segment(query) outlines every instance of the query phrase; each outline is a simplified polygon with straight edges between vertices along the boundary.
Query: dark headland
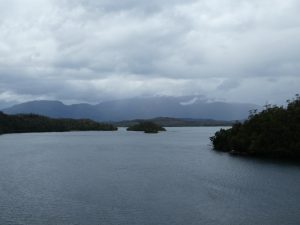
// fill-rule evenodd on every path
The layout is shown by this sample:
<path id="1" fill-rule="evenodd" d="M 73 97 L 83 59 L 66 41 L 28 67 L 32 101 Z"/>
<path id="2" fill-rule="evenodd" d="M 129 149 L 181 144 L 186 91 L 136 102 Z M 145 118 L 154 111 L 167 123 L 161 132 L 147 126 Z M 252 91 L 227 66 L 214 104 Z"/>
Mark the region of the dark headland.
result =
<path id="1" fill-rule="evenodd" d="M 249 118 L 242 123 L 235 123 L 231 129 L 222 129 L 216 133 L 211 139 L 214 149 L 216 150 L 228 152 L 235 154 L 250 155 L 277 158 L 287 158 L 300 159 L 300 98 L 297 94 L 295 99 L 287 101 L 287 107 L 273 105 L 275 106 L 267 105 L 264 110 L 258 113 L 255 111 L 251 112 Z"/>
<path id="2" fill-rule="evenodd" d="M 56 132 L 79 131 L 114 131 L 118 129 L 114 125 L 96 122 L 89 119 L 55 119 L 43 116 L 32 114 L 28 114 L 8 115 L 0 112 L 0 134 L 11 133 L 20 133 L 43 132 Z"/>

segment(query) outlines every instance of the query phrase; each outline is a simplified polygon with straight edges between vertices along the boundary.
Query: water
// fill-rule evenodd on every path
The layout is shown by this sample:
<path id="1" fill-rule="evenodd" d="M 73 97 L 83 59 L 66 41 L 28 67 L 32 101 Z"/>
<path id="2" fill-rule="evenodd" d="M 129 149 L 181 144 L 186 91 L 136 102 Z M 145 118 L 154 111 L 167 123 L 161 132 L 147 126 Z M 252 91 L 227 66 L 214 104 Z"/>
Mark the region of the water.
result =
<path id="1" fill-rule="evenodd" d="M 190 225 L 194 224 L 231 225 L 300 225 L 300 165 L 237 157 L 233 157 L 227 154 L 211 151 L 208 138 L 219 128 L 169 128 L 168 132 L 157 134 L 146 134 L 126 131 L 122 129 L 116 132 L 81 132 L 34 134 L 14 134 L 0 136 L 0 224 L 7 225 L 105 225 Z"/>

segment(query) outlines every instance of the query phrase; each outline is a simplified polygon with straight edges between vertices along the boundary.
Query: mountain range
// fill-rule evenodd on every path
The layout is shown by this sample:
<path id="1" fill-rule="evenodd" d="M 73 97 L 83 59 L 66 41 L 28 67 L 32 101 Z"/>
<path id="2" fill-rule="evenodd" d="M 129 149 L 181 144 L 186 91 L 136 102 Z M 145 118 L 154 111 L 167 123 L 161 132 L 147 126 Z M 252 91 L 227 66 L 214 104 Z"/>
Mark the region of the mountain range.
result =
<path id="1" fill-rule="evenodd" d="M 238 120 L 242 120 L 248 117 L 249 110 L 260 109 L 260 106 L 244 103 L 232 103 L 217 101 L 210 101 L 200 96 L 186 96 L 182 97 L 160 97 L 136 98 L 110 101 L 106 101 L 95 105 L 83 103 L 84 104 L 77 104 L 67 105 L 59 101 L 50 101 L 48 100 L 32 101 L 19 104 L 1 110 L 7 114 L 19 114 L 30 113 L 42 115 L 54 118 L 72 118 L 77 119 L 86 118 L 98 121 L 116 121 L 140 119 L 147 119 L 159 117 L 201 119 L 225 120 L 229 121 Z"/>

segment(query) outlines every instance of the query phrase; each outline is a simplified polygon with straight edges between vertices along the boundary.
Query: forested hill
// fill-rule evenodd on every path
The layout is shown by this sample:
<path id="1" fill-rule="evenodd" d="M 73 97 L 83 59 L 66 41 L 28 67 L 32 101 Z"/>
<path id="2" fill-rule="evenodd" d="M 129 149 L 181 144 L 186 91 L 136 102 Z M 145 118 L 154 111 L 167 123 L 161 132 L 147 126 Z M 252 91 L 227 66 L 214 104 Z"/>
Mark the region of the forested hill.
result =
<path id="1" fill-rule="evenodd" d="M 211 139 L 214 149 L 224 151 L 240 154 L 257 155 L 276 157 L 285 157 L 300 158 L 300 96 L 296 94 L 296 98 L 288 102 L 288 107 L 268 106 L 261 112 L 252 112 L 247 120 L 243 123 L 237 123 L 230 129 L 226 130 L 222 129 L 215 134 Z"/>
<path id="2" fill-rule="evenodd" d="M 117 130 L 117 128 L 110 124 L 99 123 L 88 119 L 54 119 L 43 116 L 31 114 L 7 115 L 0 111 L 0 134 L 9 133 L 18 133 L 41 132 L 54 132 L 77 131 L 110 131 Z"/>

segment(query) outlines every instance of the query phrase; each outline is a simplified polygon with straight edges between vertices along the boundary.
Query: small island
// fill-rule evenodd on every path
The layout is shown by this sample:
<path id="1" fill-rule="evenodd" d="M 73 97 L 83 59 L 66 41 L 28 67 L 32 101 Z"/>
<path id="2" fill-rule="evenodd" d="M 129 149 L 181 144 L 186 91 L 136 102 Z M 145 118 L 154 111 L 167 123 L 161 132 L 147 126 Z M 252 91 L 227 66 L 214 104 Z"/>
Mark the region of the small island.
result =
<path id="1" fill-rule="evenodd" d="M 29 114 L 7 115 L 0 111 L 0 134 L 15 133 L 22 133 L 45 132 L 56 132 L 79 131 L 114 131 L 118 128 L 110 124 L 100 123 L 87 119 L 55 119 L 43 116 L 33 114 Z"/>
<path id="2" fill-rule="evenodd" d="M 143 131 L 145 133 L 158 133 L 160 131 L 165 131 L 167 130 L 163 127 L 152 122 L 146 121 L 142 122 L 141 122 L 138 124 L 133 125 L 127 128 L 127 131 Z"/>
<path id="3" fill-rule="evenodd" d="M 249 155 L 280 158 L 295 158 L 300 159 L 300 98 L 297 94 L 295 99 L 287 101 L 287 107 L 266 105 L 264 110 L 260 112 L 254 111 L 250 112 L 249 118 L 242 123 L 236 123 L 229 129 L 221 129 L 220 131 L 216 132 L 214 136 L 210 138 L 214 149 L 216 150 L 228 152 L 235 154 Z"/>

